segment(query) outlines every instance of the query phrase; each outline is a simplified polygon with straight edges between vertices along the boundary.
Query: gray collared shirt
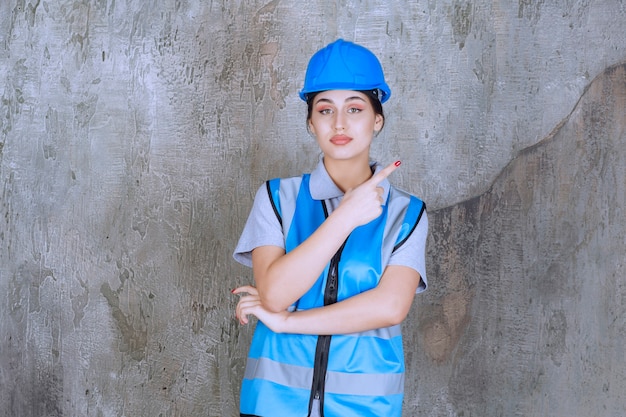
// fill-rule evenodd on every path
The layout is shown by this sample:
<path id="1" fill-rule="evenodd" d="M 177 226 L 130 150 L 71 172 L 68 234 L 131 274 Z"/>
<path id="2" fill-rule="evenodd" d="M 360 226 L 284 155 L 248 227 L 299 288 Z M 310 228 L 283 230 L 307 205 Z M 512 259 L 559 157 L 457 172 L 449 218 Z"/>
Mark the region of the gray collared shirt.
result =
<path id="1" fill-rule="evenodd" d="M 285 249 L 285 244 L 282 228 L 273 210 L 266 187 L 262 185 L 257 191 L 251 211 L 233 255 L 235 260 L 246 266 L 252 267 L 251 251 L 257 247 L 262 246 L 277 246 Z M 428 226 L 428 220 L 426 212 L 424 212 L 418 225 L 406 242 L 391 255 L 388 265 L 396 265 L 409 267 L 417 271 L 423 279 L 416 292 L 423 292 L 427 287 L 425 261 L 426 241 Z M 310 178 L 310 191 L 312 198 L 320 200 L 326 200 L 329 214 L 339 205 L 344 194 L 334 182 L 326 170 L 321 158 Z M 391 185 L 385 178 L 379 185 L 383 188 L 384 203 L 386 203 Z M 373 163 L 376 172 L 383 168 L 379 164 Z"/>

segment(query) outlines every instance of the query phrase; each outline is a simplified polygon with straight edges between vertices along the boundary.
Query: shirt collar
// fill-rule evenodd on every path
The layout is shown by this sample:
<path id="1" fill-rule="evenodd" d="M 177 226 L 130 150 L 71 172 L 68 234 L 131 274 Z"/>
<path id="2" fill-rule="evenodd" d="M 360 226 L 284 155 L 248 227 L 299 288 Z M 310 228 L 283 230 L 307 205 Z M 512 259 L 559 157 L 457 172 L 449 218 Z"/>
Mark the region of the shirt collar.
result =
<path id="1" fill-rule="evenodd" d="M 316 167 L 311 173 L 309 187 L 312 198 L 316 200 L 327 200 L 342 197 L 344 193 L 334 182 L 328 173 L 323 162 L 323 156 L 322 154 Z M 379 185 L 383 188 L 384 203 L 386 204 L 389 193 L 390 183 L 386 177 Z M 376 161 L 371 161 L 369 166 L 374 167 L 376 173 L 384 167 L 380 166 Z"/>

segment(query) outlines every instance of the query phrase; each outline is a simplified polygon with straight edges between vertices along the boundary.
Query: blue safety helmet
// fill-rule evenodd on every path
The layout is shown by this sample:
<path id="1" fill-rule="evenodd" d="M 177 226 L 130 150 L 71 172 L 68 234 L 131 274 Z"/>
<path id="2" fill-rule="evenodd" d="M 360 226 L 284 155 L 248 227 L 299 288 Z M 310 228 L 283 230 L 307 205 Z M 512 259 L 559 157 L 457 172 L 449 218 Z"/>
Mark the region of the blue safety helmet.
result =
<path id="1" fill-rule="evenodd" d="M 382 67 L 378 59 L 369 49 L 353 43 L 339 39 L 316 52 L 311 58 L 307 68 L 303 89 L 298 93 L 301 99 L 307 102 L 307 95 L 311 93 L 329 90 L 348 90 L 363 91 L 374 90 L 382 104 L 391 96 L 391 90 L 385 81 Z"/>

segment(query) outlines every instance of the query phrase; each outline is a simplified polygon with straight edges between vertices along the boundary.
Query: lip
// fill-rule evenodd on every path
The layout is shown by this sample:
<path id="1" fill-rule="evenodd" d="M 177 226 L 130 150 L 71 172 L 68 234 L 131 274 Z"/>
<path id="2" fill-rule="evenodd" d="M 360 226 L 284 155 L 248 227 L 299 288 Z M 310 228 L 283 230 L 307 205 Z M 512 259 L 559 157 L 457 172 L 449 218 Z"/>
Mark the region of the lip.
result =
<path id="1" fill-rule="evenodd" d="M 330 142 L 334 144 L 339 146 L 344 145 L 352 141 L 352 138 L 348 136 L 344 135 L 334 135 L 330 140 Z"/>

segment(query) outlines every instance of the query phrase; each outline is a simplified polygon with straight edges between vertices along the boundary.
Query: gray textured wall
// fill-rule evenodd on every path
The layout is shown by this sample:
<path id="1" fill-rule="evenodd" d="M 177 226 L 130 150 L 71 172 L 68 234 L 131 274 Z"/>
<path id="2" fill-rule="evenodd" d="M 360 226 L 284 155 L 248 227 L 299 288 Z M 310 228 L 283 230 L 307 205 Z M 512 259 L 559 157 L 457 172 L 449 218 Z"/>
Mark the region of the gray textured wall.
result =
<path id="1" fill-rule="evenodd" d="M 236 416 L 239 383 L 252 330 L 232 320 L 235 301 L 228 290 L 250 280 L 250 273 L 229 258 L 257 188 L 264 179 L 307 172 L 316 162 L 318 151 L 305 130 L 303 105 L 297 97 L 309 55 L 338 36 L 361 43 L 378 52 L 394 93 L 386 108 L 387 125 L 374 147 L 374 156 L 384 162 L 401 156 L 404 165 L 394 175 L 395 183 L 421 196 L 430 207 L 431 229 L 427 259 L 431 290 L 418 297 L 405 326 L 407 357 L 406 416 L 624 416 L 626 412 L 626 87 L 626 3 L 621 0 L 418 1 L 266 2 L 179 0 L 1 0 L 0 17 L 0 415 L 27 417 L 62 416 Z"/>

